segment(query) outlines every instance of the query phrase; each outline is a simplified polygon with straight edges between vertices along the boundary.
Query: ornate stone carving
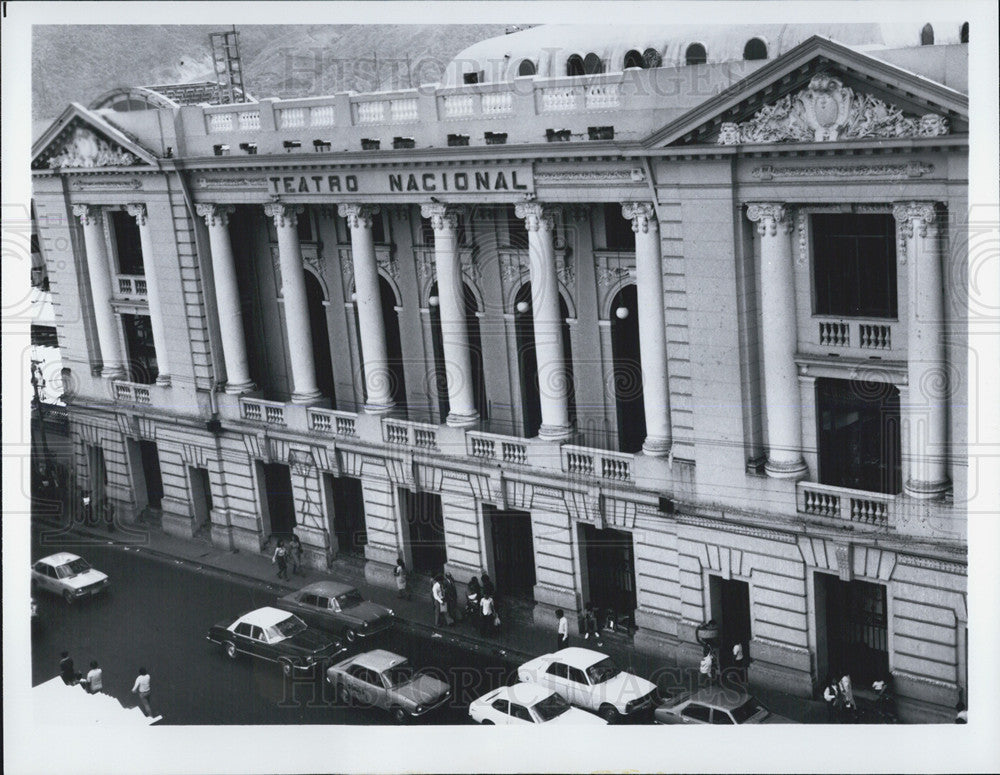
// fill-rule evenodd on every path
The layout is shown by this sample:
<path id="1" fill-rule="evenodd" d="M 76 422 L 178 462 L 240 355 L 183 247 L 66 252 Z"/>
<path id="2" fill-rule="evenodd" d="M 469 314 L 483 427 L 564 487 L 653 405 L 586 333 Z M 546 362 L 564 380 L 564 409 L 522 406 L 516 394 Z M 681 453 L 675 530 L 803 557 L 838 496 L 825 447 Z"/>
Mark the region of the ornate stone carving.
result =
<path id="1" fill-rule="evenodd" d="M 751 203 L 747 209 L 747 215 L 749 220 L 757 223 L 758 233 L 762 236 L 768 235 L 775 236 L 780 223 L 784 233 L 789 234 L 792 228 L 791 213 L 783 203 Z"/>
<path id="2" fill-rule="evenodd" d="M 781 166 L 763 165 L 752 170 L 751 175 L 758 180 L 769 180 L 780 178 L 841 177 L 845 178 L 864 177 L 904 178 L 920 177 L 933 171 L 934 165 L 917 161 L 897 164 L 886 163 L 855 165 L 789 166 Z"/>
<path id="3" fill-rule="evenodd" d="M 79 218 L 83 226 L 96 225 L 101 225 L 103 220 L 102 213 L 102 209 L 100 206 L 87 204 L 75 204 L 73 207 L 73 213 L 75 217 Z"/>
<path id="4" fill-rule="evenodd" d="M 796 266 L 801 267 L 807 266 L 808 262 L 808 250 L 806 228 L 806 215 L 803 211 L 799 210 L 796 217 L 796 224 L 798 240 L 798 251 L 796 259 Z"/>
<path id="5" fill-rule="evenodd" d="M 553 231 L 555 226 L 554 212 L 549 208 L 538 202 L 527 202 L 515 204 L 515 215 L 519 218 L 524 219 L 526 228 L 529 232 L 542 230 Z"/>
<path id="6" fill-rule="evenodd" d="M 795 141 L 827 141 L 847 139 L 908 137 L 921 136 L 932 137 L 947 134 L 949 130 L 947 118 L 937 114 L 927 114 L 918 118 L 904 115 L 902 110 L 870 95 L 856 92 L 828 74 L 818 74 L 811 79 L 807 88 L 795 94 L 789 94 L 773 104 L 764 106 L 750 119 L 741 123 L 725 122 L 720 129 L 718 144 L 725 145 Z"/>
<path id="7" fill-rule="evenodd" d="M 528 264 L 523 260 L 521 254 L 510 252 L 501 252 L 500 259 L 501 275 L 505 281 L 510 282 L 516 281 L 529 272 Z"/>
<path id="8" fill-rule="evenodd" d="M 226 189 L 241 189 L 245 188 L 254 189 L 266 189 L 268 186 L 268 182 L 265 178 L 230 177 L 210 178 L 200 177 L 196 179 L 196 183 L 199 188 Z"/>
<path id="9" fill-rule="evenodd" d="M 648 202 L 627 202 L 622 204 L 622 214 L 624 218 L 630 220 L 633 232 L 638 233 L 647 233 L 651 230 L 658 231 L 658 224 L 655 218 L 655 212 L 652 204 Z"/>
<path id="10" fill-rule="evenodd" d="M 454 231 L 458 228 L 460 210 L 455 207 L 440 203 L 433 203 L 421 205 L 421 215 L 431 221 L 432 227 L 435 231 L 447 229 Z"/>
<path id="11" fill-rule="evenodd" d="M 372 217 L 380 212 L 379 204 L 371 204 L 343 203 L 338 206 L 338 212 L 341 217 L 346 217 L 349 228 L 357 228 L 372 229 Z"/>
<path id="12" fill-rule="evenodd" d="M 128 189 L 137 190 L 142 188 L 142 181 L 138 178 L 132 178 L 116 177 L 115 179 L 105 180 L 82 180 L 78 178 L 71 181 L 69 185 L 74 191 L 107 190 L 117 190 Z"/>
<path id="13" fill-rule="evenodd" d="M 278 202 L 272 202 L 264 205 L 264 211 L 265 215 L 274 219 L 277 228 L 296 228 L 298 221 L 298 215 L 302 213 L 304 209 L 302 205 L 297 205 Z"/>
<path id="14" fill-rule="evenodd" d="M 573 285 L 575 278 L 575 270 L 571 256 L 571 252 L 567 249 L 561 254 L 555 255 L 557 277 L 566 285 L 570 287 Z"/>
<path id="15" fill-rule="evenodd" d="M 536 173 L 534 177 L 535 184 L 546 184 L 550 185 L 580 183 L 603 183 L 644 182 L 646 173 L 640 167 L 627 170 L 600 170 L 578 171 L 565 171 L 542 173 Z"/>
<path id="16" fill-rule="evenodd" d="M 905 265 L 907 257 L 907 242 L 914 236 L 914 220 L 918 223 L 918 235 L 923 238 L 927 236 L 927 227 L 936 220 L 936 213 L 934 204 L 930 202 L 909 201 L 911 202 L 901 202 L 893 204 L 893 214 L 897 224 L 899 262 Z"/>
<path id="17" fill-rule="evenodd" d="M 229 205 L 210 203 L 198 203 L 196 206 L 196 213 L 204 219 L 208 227 L 220 227 L 224 228 L 228 225 L 229 217 L 235 210 L 234 205 Z"/>
<path id="18" fill-rule="evenodd" d="M 136 219 L 138 225 L 141 227 L 146 225 L 148 215 L 146 205 L 143 203 L 132 203 L 125 205 L 126 212 L 131 216 Z"/>
<path id="19" fill-rule="evenodd" d="M 57 153 L 50 156 L 47 161 L 48 167 L 53 169 L 64 168 L 88 168 L 114 166 L 132 166 L 140 161 L 135 155 L 106 140 L 87 128 L 77 127 L 70 138 Z"/>
<path id="20" fill-rule="evenodd" d="M 632 271 L 628 266 L 605 266 L 598 269 L 597 274 L 597 281 L 600 287 L 605 288 L 612 286 L 630 276 Z"/>

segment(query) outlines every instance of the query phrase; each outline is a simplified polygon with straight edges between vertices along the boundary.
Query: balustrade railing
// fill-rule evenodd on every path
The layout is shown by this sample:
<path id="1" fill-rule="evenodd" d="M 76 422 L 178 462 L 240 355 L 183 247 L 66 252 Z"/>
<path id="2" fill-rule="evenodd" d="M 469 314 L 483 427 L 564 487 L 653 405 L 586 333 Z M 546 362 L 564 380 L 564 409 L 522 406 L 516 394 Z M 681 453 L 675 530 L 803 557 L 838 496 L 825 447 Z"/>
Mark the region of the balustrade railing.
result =
<path id="1" fill-rule="evenodd" d="M 584 476 L 595 476 L 603 480 L 627 482 L 632 480 L 632 464 L 634 456 L 630 454 L 596 449 L 574 445 L 563 445 L 561 449 L 563 471 L 569 474 Z"/>
<path id="2" fill-rule="evenodd" d="M 481 459 L 492 460 L 515 465 L 528 465 L 527 443 L 522 439 L 479 431 L 466 431 L 467 452 L 470 456 Z"/>
<path id="3" fill-rule="evenodd" d="M 142 275 L 124 275 L 120 274 L 116 276 L 117 291 L 116 295 L 119 297 L 130 298 L 145 298 L 147 295 L 147 279 Z"/>
<path id="4" fill-rule="evenodd" d="M 896 496 L 799 481 L 797 485 L 798 498 L 797 509 L 799 513 L 860 524 L 885 529 L 889 526 L 891 509 Z"/>
<path id="5" fill-rule="evenodd" d="M 437 437 L 438 427 L 433 425 L 389 418 L 385 418 L 382 422 L 383 432 L 383 439 L 387 444 L 433 450 L 437 450 Z"/>
<path id="6" fill-rule="evenodd" d="M 308 426 L 311 431 L 334 435 L 340 437 L 352 438 L 357 436 L 356 415 L 349 412 L 310 407 L 307 410 Z"/>
<path id="7" fill-rule="evenodd" d="M 262 423 L 274 426 L 285 426 L 285 405 L 280 402 L 244 397 L 240 397 L 241 417 L 245 420 Z"/>
<path id="8" fill-rule="evenodd" d="M 823 347 L 848 348 L 867 350 L 891 351 L 893 347 L 892 324 L 888 323 L 866 322 L 847 320 L 816 320 L 816 344 Z"/>
<path id="9" fill-rule="evenodd" d="M 147 405 L 151 404 L 151 396 L 150 387 L 147 385 L 125 381 L 115 380 L 113 384 L 114 395 L 115 401 Z"/>

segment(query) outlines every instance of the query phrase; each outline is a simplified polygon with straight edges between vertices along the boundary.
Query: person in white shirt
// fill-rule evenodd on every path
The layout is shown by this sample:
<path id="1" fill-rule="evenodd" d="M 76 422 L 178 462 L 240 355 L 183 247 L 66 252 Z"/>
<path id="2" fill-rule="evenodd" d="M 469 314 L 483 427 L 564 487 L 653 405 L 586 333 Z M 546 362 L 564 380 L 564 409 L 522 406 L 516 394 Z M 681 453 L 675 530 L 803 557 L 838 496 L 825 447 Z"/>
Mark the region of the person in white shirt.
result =
<path id="1" fill-rule="evenodd" d="M 442 581 L 442 577 L 439 575 L 434 577 L 434 583 L 432 589 L 432 597 L 434 602 L 435 618 L 435 626 L 440 626 L 444 620 L 450 627 L 454 622 L 448 612 Z"/>
<path id="2" fill-rule="evenodd" d="M 96 660 L 90 662 L 90 669 L 83 682 L 88 692 L 92 694 L 100 692 L 103 688 L 102 679 L 102 671 Z"/>
<path id="3" fill-rule="evenodd" d="M 137 694 L 140 707 L 148 718 L 153 716 L 150 703 L 151 687 L 151 679 L 145 668 L 141 667 L 132 689 L 132 692 Z"/>
<path id="4" fill-rule="evenodd" d="M 497 625 L 497 617 L 494 606 L 494 601 L 492 596 L 484 593 L 480 602 L 482 615 L 480 622 L 482 635 L 489 636 L 495 632 Z"/>
<path id="5" fill-rule="evenodd" d="M 554 612 L 558 620 L 557 637 L 557 642 L 556 651 L 566 648 L 568 644 L 568 621 L 562 609 L 558 609 Z"/>

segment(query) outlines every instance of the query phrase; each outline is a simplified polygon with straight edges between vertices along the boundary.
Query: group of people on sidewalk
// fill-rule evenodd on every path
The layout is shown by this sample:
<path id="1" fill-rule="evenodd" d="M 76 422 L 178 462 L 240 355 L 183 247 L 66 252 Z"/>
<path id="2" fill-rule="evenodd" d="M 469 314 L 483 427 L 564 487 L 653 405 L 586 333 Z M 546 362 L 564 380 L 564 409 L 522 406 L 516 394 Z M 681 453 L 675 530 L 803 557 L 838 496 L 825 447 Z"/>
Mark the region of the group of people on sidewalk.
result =
<path id="1" fill-rule="evenodd" d="M 496 607 L 495 597 L 496 589 L 488 574 L 484 572 L 481 577 L 473 576 L 467 584 L 466 602 L 463 610 L 459 605 L 457 584 L 451 573 L 444 572 L 433 577 L 431 592 L 434 615 L 434 627 L 453 626 L 460 621 L 467 620 L 477 625 L 480 634 L 487 637 L 496 635 L 502 623 Z M 397 594 L 400 599 L 410 599 L 411 595 L 408 585 L 408 570 L 402 557 L 398 557 L 394 572 Z"/>
<path id="2" fill-rule="evenodd" d="M 95 694 L 103 691 L 103 671 L 97 660 L 91 660 L 89 670 L 85 677 L 81 672 L 76 671 L 74 663 L 68 651 L 63 650 L 59 665 L 60 676 L 66 685 L 81 685 L 89 694 Z M 153 717 L 150 701 L 151 693 L 151 679 L 145 667 L 140 667 L 132 688 L 132 693 L 137 695 L 139 706 L 147 717 Z"/>
<path id="3" fill-rule="evenodd" d="M 300 538 L 293 533 L 287 544 L 284 540 L 279 540 L 272 558 L 272 564 L 278 565 L 277 577 L 285 580 L 289 580 L 289 566 L 293 575 L 305 575 L 302 566 L 303 549 Z"/>

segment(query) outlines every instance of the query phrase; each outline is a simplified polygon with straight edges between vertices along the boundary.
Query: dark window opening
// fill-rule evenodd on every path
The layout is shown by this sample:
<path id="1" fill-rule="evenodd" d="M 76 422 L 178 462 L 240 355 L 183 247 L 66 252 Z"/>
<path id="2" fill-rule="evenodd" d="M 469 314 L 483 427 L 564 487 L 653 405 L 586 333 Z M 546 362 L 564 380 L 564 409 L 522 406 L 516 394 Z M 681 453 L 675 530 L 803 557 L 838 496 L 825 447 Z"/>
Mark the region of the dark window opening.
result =
<path id="1" fill-rule="evenodd" d="M 614 126 L 590 126 L 588 129 L 588 140 L 609 140 L 614 139 Z"/>
<path id="2" fill-rule="evenodd" d="M 362 150 L 380 150 L 380 139 L 367 138 L 363 138 L 361 141 Z"/>
<path id="3" fill-rule="evenodd" d="M 378 245 L 387 244 L 387 239 L 385 227 L 384 216 L 382 212 L 378 212 L 371 215 L 372 228 L 371 226 L 373 243 Z"/>
<path id="4" fill-rule="evenodd" d="M 336 537 L 339 553 L 355 556 L 363 556 L 367 538 L 363 491 L 360 479 L 349 477 L 336 477 L 326 472 L 323 476 L 328 498 L 328 510 L 332 524 L 332 531 Z"/>
<path id="5" fill-rule="evenodd" d="M 685 60 L 687 65 L 697 65 L 707 63 L 707 52 L 705 48 L 702 44 L 696 43 L 688 46 L 685 55 Z"/>
<path id="6" fill-rule="evenodd" d="M 616 405 L 619 452 L 638 453 L 642 448 L 646 435 L 641 359 L 639 347 L 639 328 L 636 285 L 627 285 L 616 294 L 611 305 L 611 329 L 614 389 Z"/>
<path id="7" fill-rule="evenodd" d="M 970 23 L 966 22 L 961 25 L 960 32 L 960 42 L 966 45 L 969 41 L 969 24 Z"/>
<path id="8" fill-rule="evenodd" d="M 393 149 L 411 149 L 415 147 L 415 139 L 411 137 L 406 137 L 398 136 L 393 138 Z"/>
<path id="9" fill-rule="evenodd" d="M 151 384 L 155 382 L 158 375 L 158 369 L 150 317 L 143 315 L 122 314 L 121 318 L 125 337 L 128 365 L 129 381 L 140 384 Z"/>
<path id="10" fill-rule="evenodd" d="M 662 64 L 662 56 L 658 50 L 650 47 L 644 50 L 643 55 L 644 66 L 647 68 L 659 68 Z"/>
<path id="11" fill-rule="evenodd" d="M 501 144 L 506 144 L 508 135 L 506 132 L 502 133 L 487 131 L 484 134 L 484 141 L 486 145 Z"/>
<path id="12" fill-rule="evenodd" d="M 515 301 L 515 333 L 520 383 L 520 393 L 523 416 L 522 421 L 522 431 L 525 438 L 537 436 L 541 423 L 541 411 L 537 367 L 537 356 L 535 347 L 533 317 L 531 305 L 531 283 L 526 283 L 518 292 Z"/>
<path id="13" fill-rule="evenodd" d="M 622 215 L 622 208 L 620 204 L 605 203 L 604 208 L 605 240 L 605 246 L 608 250 L 625 251 L 635 251 L 635 236 L 632 230 L 632 223 Z"/>
<path id="14" fill-rule="evenodd" d="M 584 75 L 584 59 L 577 54 L 573 54 L 567 59 L 566 70 L 567 76 L 579 76 Z"/>
<path id="15" fill-rule="evenodd" d="M 825 598 L 825 619 L 828 672 L 835 677 L 850 673 L 854 687 L 863 687 L 875 680 L 883 680 L 889 677 L 887 592 L 884 585 L 857 580 L 847 582 L 830 574 L 816 573 L 818 595 Z"/>
<path id="16" fill-rule="evenodd" d="M 814 269 L 815 315 L 825 315 L 892 318 L 897 317 L 897 292 L 895 224 L 892 215 L 816 214 L 811 217 Z"/>
<path id="17" fill-rule="evenodd" d="M 153 441 L 141 439 L 138 443 L 142 469 L 146 487 L 147 503 L 152 509 L 160 509 L 164 492 L 157 444 Z"/>
<path id="18" fill-rule="evenodd" d="M 311 220 L 311 214 L 307 205 L 299 215 L 298 213 L 297 220 L 296 231 L 300 242 L 312 242 L 314 239 Z"/>
<path id="19" fill-rule="evenodd" d="M 115 244 L 119 273 L 129 275 L 144 275 L 144 269 L 139 227 L 134 217 L 123 211 L 110 211 L 112 228 Z"/>
<path id="20" fill-rule="evenodd" d="M 406 525 L 405 529 L 411 555 L 411 570 L 418 573 L 437 574 L 442 572 L 447 559 L 447 555 L 441 499 L 437 494 L 425 492 L 416 492 L 403 488 L 398 489 Z"/>
<path id="21" fill-rule="evenodd" d="M 745 45 L 743 54 L 743 58 L 750 61 L 757 60 L 763 60 L 767 58 L 767 48 L 765 43 L 759 38 L 752 38 Z"/>
<path id="22" fill-rule="evenodd" d="M 514 205 L 506 205 L 504 212 L 504 222 L 506 223 L 508 236 L 508 245 L 513 248 L 523 249 L 527 249 L 528 245 L 528 238 L 525 223 L 521 218 L 517 217 Z"/>
<path id="23" fill-rule="evenodd" d="M 633 546 L 633 538 L 631 533 L 608 528 L 599 530 L 590 524 L 581 524 L 582 540 L 587 573 L 589 600 L 601 613 L 600 620 L 602 624 L 609 615 L 617 622 L 633 614 L 636 607 L 636 593 Z"/>
<path id="24" fill-rule="evenodd" d="M 501 510 L 485 503 L 483 507 L 493 559 L 493 577 L 498 589 L 503 590 L 504 596 L 532 600 L 536 579 L 531 513 L 517 510 Z"/>
<path id="25" fill-rule="evenodd" d="M 526 59 L 521 61 L 518 68 L 518 77 L 531 76 L 536 75 L 536 66 L 533 61 Z"/>
<path id="26" fill-rule="evenodd" d="M 464 84 L 476 84 L 480 82 L 480 73 L 476 72 L 471 73 L 467 73 L 463 74 L 463 80 Z"/>
<path id="27" fill-rule="evenodd" d="M 304 272 L 312 343 L 315 374 L 318 388 L 324 396 L 330 400 L 332 407 L 336 407 L 335 384 L 327 318 L 322 289 L 319 280 L 309 271 Z"/>
<path id="28" fill-rule="evenodd" d="M 922 29 L 920 35 L 920 41 L 921 45 L 934 45 L 934 33 L 932 25 L 928 23 Z"/>
<path id="29" fill-rule="evenodd" d="M 470 136 L 461 134 L 448 134 L 447 139 L 447 143 L 449 147 L 453 147 L 468 146 L 469 144 Z"/>
<path id="30" fill-rule="evenodd" d="M 297 523 L 295 511 L 290 469 L 288 465 L 279 463 L 266 463 L 262 465 L 263 471 L 263 485 L 271 536 L 277 539 L 285 540 L 290 539 L 294 528 Z"/>
<path id="31" fill-rule="evenodd" d="M 646 65 L 642 54 L 636 50 L 630 50 L 625 54 L 623 64 L 623 69 L 636 68 L 644 68 Z"/>
<path id="32" fill-rule="evenodd" d="M 584 73 L 588 75 L 604 73 L 604 63 L 598 55 L 594 53 L 588 53 L 584 59 Z"/>
<path id="33" fill-rule="evenodd" d="M 58 343 L 57 328 L 50 326 L 32 324 L 30 328 L 31 346 L 37 346 L 58 348 Z"/>

